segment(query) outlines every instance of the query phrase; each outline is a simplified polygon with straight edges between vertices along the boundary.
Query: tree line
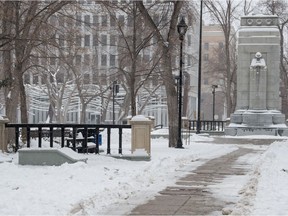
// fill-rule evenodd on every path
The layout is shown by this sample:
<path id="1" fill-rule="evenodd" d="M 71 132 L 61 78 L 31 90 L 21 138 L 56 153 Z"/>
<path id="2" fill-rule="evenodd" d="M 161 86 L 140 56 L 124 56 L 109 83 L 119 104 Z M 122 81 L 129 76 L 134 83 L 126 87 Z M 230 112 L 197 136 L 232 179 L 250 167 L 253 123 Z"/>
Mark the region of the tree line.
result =
<path id="1" fill-rule="evenodd" d="M 102 100 L 101 116 L 105 116 L 107 109 L 107 103 L 112 95 L 107 80 L 119 80 L 126 93 L 123 104 L 119 104 L 121 108 L 121 117 L 127 116 L 130 111 L 132 117 L 142 111 L 137 108 L 136 100 L 138 93 L 144 89 L 151 97 L 161 85 L 165 86 L 167 101 L 169 128 L 169 146 L 174 147 L 177 141 L 177 93 L 173 71 L 178 68 L 173 63 L 178 55 L 179 45 L 177 26 L 180 17 L 184 15 L 187 22 L 191 23 L 190 28 L 198 28 L 195 24 L 199 18 L 199 1 L 152 1 L 147 2 L 139 1 L 91 1 L 87 8 L 81 1 L 1 1 L 0 6 L 0 14 L 2 31 L 0 35 L 0 46 L 2 57 L 2 69 L 0 73 L 0 86 L 3 90 L 7 117 L 13 122 L 17 122 L 17 108 L 20 107 L 20 120 L 23 124 L 28 122 L 27 97 L 24 76 L 28 72 L 39 74 L 50 101 L 48 116 L 55 119 L 59 122 L 63 122 L 63 108 L 71 102 L 72 95 L 76 95 L 81 103 L 81 122 L 85 122 L 85 115 L 87 106 L 98 97 Z M 234 111 L 236 98 L 236 71 L 237 67 L 235 47 L 231 47 L 232 28 L 242 15 L 247 15 L 260 6 L 268 14 L 277 14 L 280 19 L 279 29 L 281 34 L 281 72 L 282 84 L 281 93 L 283 100 L 283 112 L 288 115 L 287 72 L 287 62 L 284 37 L 288 20 L 286 16 L 287 5 L 284 0 L 273 1 L 265 0 L 253 5 L 251 0 L 239 1 L 234 0 L 218 1 L 203 0 L 205 11 L 210 14 L 213 22 L 220 25 L 224 34 L 223 62 L 211 61 L 211 66 L 219 66 L 218 74 L 215 74 L 215 79 L 221 77 L 225 87 L 225 96 L 227 103 L 227 116 Z M 118 64 L 105 71 L 92 66 L 100 63 L 90 57 L 83 60 L 91 63 L 95 78 L 89 76 L 77 62 L 82 61 L 79 57 L 86 53 L 85 46 L 76 46 L 83 28 L 88 29 L 94 36 L 92 43 L 105 43 L 105 38 L 101 38 L 101 31 L 105 31 L 105 27 L 93 24 L 94 20 L 77 20 L 77 13 L 105 14 L 113 23 L 113 30 L 110 29 L 109 36 L 117 35 L 117 44 L 110 44 L 110 47 L 114 47 L 117 54 Z M 123 20 L 119 18 L 118 14 L 123 14 L 129 27 L 122 24 Z M 98 88 L 93 85 L 87 85 L 87 79 L 93 79 Z M 142 54 L 149 51 L 153 55 L 146 59 Z M 148 88 L 150 82 L 155 82 L 152 88 Z M 55 65 L 50 63 L 56 60 L 60 63 Z M 100 52 L 95 45 L 94 53 Z M 66 95 L 68 86 L 71 95 Z M 149 102 L 149 95 L 143 103 Z M 116 57 L 111 56 L 111 62 Z M 79 22 L 81 27 L 76 27 Z M 190 89 L 184 88 L 184 92 Z"/>

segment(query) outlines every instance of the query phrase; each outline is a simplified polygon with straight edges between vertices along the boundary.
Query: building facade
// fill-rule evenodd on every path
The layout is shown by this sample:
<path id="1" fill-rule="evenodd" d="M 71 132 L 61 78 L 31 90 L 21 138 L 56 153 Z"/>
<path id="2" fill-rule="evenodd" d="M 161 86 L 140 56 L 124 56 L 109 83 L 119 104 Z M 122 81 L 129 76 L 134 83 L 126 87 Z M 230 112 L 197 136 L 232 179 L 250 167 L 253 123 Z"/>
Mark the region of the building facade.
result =
<path id="1" fill-rule="evenodd" d="M 202 85 L 201 108 L 201 116 L 203 120 L 213 120 L 213 112 L 214 114 L 214 120 L 226 120 L 227 116 L 226 111 L 226 106 L 225 91 L 227 83 L 225 73 L 225 51 L 224 53 L 225 45 L 225 37 L 221 26 L 216 24 L 210 25 L 203 25 L 202 50 Z M 234 31 L 232 31 L 231 37 L 231 41 L 230 46 L 235 50 L 236 45 L 236 41 Z M 231 55 L 235 55 L 234 51 Z M 212 111 L 214 106 L 214 112 Z"/>
<path id="2" fill-rule="evenodd" d="M 104 6 L 99 4 L 95 1 L 82 1 L 81 9 L 61 11 L 50 18 L 47 28 L 51 34 L 51 41 L 47 44 L 34 51 L 34 58 L 30 60 L 35 65 L 39 65 L 24 73 L 24 77 L 27 94 L 29 119 L 31 123 L 45 122 L 102 123 L 112 123 L 114 117 L 116 123 L 123 123 L 130 114 L 126 107 L 130 102 L 127 96 L 130 90 L 127 80 L 131 71 L 131 62 L 129 58 L 129 49 L 133 44 L 133 27 L 137 26 L 135 43 L 138 45 L 147 39 L 149 34 L 144 31 L 139 24 L 134 22 L 141 19 L 121 10 L 112 13 Z M 147 79 L 137 93 L 136 101 L 138 113 L 148 116 L 154 116 L 156 124 L 168 125 L 168 118 L 166 92 L 159 75 L 161 68 L 155 65 L 155 57 L 158 51 L 156 37 L 151 37 L 139 52 L 137 56 L 137 82 L 141 83 L 141 79 L 145 78 L 145 73 L 151 73 L 151 77 Z M 197 23 L 193 23 L 187 15 L 186 20 L 189 27 L 184 40 L 184 77 L 186 92 L 184 101 L 187 105 L 186 117 L 191 118 L 196 111 L 197 95 L 198 60 L 197 59 L 198 35 L 195 31 Z M 163 3 L 160 10 L 153 15 L 153 20 L 164 28 L 168 17 L 161 16 L 162 12 L 168 8 L 170 3 Z M 174 72 L 176 76 L 179 72 L 179 59 L 177 55 L 173 60 Z M 131 7 L 132 2 L 124 1 L 110 1 L 113 3 Z M 113 85 L 115 81 L 120 90 L 113 93 Z M 154 1 L 148 0 L 144 3 L 153 5 Z"/>

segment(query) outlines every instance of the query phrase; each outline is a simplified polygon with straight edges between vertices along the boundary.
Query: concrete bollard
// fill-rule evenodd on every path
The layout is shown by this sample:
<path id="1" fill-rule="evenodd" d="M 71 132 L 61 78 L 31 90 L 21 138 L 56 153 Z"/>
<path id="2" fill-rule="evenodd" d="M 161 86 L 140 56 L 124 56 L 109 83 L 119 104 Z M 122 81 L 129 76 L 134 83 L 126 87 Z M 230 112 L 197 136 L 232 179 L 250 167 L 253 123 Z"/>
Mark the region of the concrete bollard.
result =
<path id="1" fill-rule="evenodd" d="M 132 154 L 143 154 L 143 153 L 149 156 L 151 155 L 151 120 L 141 115 L 137 115 L 139 116 L 134 116 L 130 121 L 131 126 L 132 130 L 132 146 L 131 151 L 132 149 Z"/>
<path id="2" fill-rule="evenodd" d="M 6 130 L 5 124 L 9 122 L 9 119 L 5 116 L 0 116 L 0 149 L 2 152 L 6 152 L 8 151 L 7 147 Z"/>

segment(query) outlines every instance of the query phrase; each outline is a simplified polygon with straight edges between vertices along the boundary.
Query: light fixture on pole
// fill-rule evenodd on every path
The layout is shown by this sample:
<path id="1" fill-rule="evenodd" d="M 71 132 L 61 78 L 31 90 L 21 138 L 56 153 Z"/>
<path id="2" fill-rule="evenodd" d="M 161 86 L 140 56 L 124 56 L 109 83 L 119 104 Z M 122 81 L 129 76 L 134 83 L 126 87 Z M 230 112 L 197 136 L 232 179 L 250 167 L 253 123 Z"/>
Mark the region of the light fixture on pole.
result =
<path id="1" fill-rule="evenodd" d="M 214 85 L 216 84 L 212 85 L 212 93 L 213 99 L 212 101 L 213 105 L 212 110 L 213 118 L 212 116 L 213 124 L 214 126 L 215 116 L 215 89 L 218 88 L 218 85 Z"/>
<path id="2" fill-rule="evenodd" d="M 117 81 L 113 81 L 112 94 L 113 104 L 112 108 L 113 112 L 113 126 L 115 123 L 115 97 L 119 91 L 119 84 L 118 86 Z"/>
<path id="3" fill-rule="evenodd" d="M 196 133 L 199 134 L 201 129 L 201 73 L 202 55 L 202 20 L 203 12 L 202 14 L 203 6 L 203 0 L 201 0 L 200 5 L 200 15 L 199 32 L 199 54 L 198 71 L 198 101 L 197 118 L 197 126 Z"/>
<path id="4" fill-rule="evenodd" d="M 182 78 L 183 54 L 183 42 L 185 34 L 188 28 L 188 27 L 185 22 L 184 17 L 182 17 L 180 22 L 178 23 L 177 28 L 179 34 L 180 44 L 180 60 L 179 71 L 178 90 L 178 136 L 176 148 L 183 148 L 182 140 L 181 136 L 182 120 Z"/>

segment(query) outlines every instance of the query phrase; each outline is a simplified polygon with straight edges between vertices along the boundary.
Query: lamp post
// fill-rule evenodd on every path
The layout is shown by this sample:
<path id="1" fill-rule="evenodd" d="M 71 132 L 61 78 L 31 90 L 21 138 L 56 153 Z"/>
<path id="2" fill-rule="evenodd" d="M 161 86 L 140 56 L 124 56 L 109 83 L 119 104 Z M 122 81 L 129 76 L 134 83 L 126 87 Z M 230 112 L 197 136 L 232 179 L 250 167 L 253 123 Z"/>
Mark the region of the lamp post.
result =
<path id="1" fill-rule="evenodd" d="M 212 94 L 213 98 L 212 101 L 213 105 L 212 110 L 213 118 L 212 116 L 213 124 L 214 126 L 215 116 L 215 89 L 218 88 L 218 85 L 212 85 Z"/>
<path id="2" fill-rule="evenodd" d="M 199 32 L 199 54 L 198 71 L 198 103 L 197 120 L 197 126 L 196 133 L 199 134 L 201 129 L 201 73 L 202 55 L 202 18 L 203 12 L 202 14 L 203 8 L 203 0 L 201 0 L 200 5 L 200 15 Z"/>
<path id="3" fill-rule="evenodd" d="M 113 126 L 115 123 L 115 96 L 119 91 L 119 87 L 117 83 L 117 81 L 113 81 L 112 94 L 113 106 L 112 104 L 113 116 Z"/>
<path id="4" fill-rule="evenodd" d="M 182 120 L 182 70 L 183 62 L 182 58 L 183 54 L 183 43 L 184 37 L 188 27 L 185 22 L 184 17 L 182 17 L 180 22 L 178 23 L 177 28 L 179 34 L 180 44 L 180 60 L 179 71 L 178 90 L 178 136 L 176 148 L 183 148 L 182 140 L 181 135 L 181 131 L 182 123 L 181 118 Z"/>

